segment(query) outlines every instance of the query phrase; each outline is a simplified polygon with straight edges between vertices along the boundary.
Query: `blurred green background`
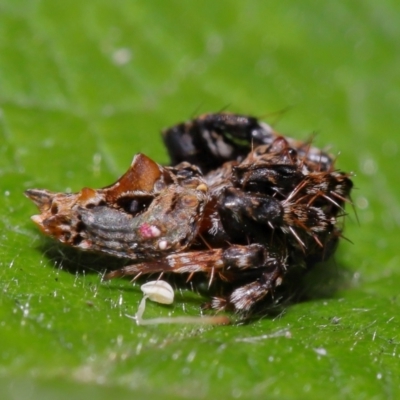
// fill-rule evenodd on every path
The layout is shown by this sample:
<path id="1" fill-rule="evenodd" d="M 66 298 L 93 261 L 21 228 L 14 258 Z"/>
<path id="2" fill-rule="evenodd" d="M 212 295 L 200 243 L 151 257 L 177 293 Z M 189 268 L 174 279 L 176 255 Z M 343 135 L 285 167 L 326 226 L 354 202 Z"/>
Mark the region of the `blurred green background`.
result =
<path id="1" fill-rule="evenodd" d="M 395 399 L 400 397 L 399 299 L 400 275 L 398 250 L 400 216 L 398 166 L 400 118 L 400 3 L 394 0 L 317 2 L 312 0 L 240 1 L 115 1 L 0 0 L 0 227 L 0 395 L 2 399 L 126 398 L 212 399 L 216 398 L 343 399 Z M 21 194 L 26 188 L 41 187 L 57 191 L 78 190 L 84 186 L 99 187 L 109 184 L 126 170 L 134 154 L 140 151 L 161 162 L 168 162 L 158 131 L 197 114 L 226 108 L 230 111 L 260 116 L 274 125 L 280 132 L 303 140 L 317 132 L 315 143 L 338 155 L 337 167 L 355 173 L 353 198 L 359 221 L 349 207 L 346 235 L 354 244 L 343 241 L 332 265 L 320 268 L 309 279 L 314 282 L 308 301 L 288 306 L 276 318 L 265 318 L 246 326 L 212 327 L 175 326 L 137 327 L 124 314 L 134 314 L 142 294 L 126 280 L 101 283 L 99 274 L 66 268 L 97 265 L 96 258 L 74 255 L 46 241 L 28 218 L 37 210 Z M 198 314 L 202 299 L 192 293 L 178 293 L 174 307 L 149 304 L 146 316 Z"/>

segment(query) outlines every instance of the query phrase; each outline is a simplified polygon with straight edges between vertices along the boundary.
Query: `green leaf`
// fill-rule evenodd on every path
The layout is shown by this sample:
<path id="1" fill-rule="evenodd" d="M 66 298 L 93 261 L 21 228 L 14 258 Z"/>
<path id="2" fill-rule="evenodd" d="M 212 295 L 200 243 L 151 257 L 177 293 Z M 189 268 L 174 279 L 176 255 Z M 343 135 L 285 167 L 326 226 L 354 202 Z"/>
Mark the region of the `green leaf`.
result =
<path id="1" fill-rule="evenodd" d="M 0 253 L 0 398 L 126 398 L 139 397 L 212 399 L 217 398 L 355 398 L 394 399 L 400 397 L 399 326 L 398 322 L 400 275 L 398 250 L 400 213 L 397 161 L 399 155 L 400 47 L 399 3 L 393 0 L 353 2 L 275 1 L 113 1 L 0 0 L 0 206 L 2 211 Z M 102 284 L 99 270 L 114 260 L 76 254 L 44 238 L 28 218 L 37 210 L 23 195 L 24 189 L 36 187 L 62 191 L 109 185 L 126 170 L 134 154 L 140 151 L 161 162 L 168 162 L 159 133 L 162 128 L 207 111 L 226 109 L 263 117 L 287 135 L 304 140 L 318 131 L 315 143 L 339 154 L 337 167 L 355 173 L 353 198 L 358 217 L 349 207 L 345 234 L 354 244 L 343 241 L 333 263 L 320 267 L 298 283 L 309 300 L 287 305 L 277 317 L 266 317 L 248 325 L 216 326 L 166 325 L 140 328 L 124 315 L 133 315 L 141 298 L 140 288 L 123 279 Z M 173 306 L 149 304 L 145 316 L 198 315 L 202 297 L 183 291 Z"/>

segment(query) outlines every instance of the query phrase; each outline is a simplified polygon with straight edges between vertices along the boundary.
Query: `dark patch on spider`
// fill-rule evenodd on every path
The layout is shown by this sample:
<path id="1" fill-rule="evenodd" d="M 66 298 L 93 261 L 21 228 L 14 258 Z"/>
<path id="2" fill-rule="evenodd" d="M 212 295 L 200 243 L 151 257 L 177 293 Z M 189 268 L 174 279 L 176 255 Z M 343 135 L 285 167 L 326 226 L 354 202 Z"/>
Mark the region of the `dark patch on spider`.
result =
<path id="1" fill-rule="evenodd" d="M 171 160 L 171 166 L 163 167 L 141 153 L 136 155 L 129 170 L 114 184 L 99 190 L 85 188 L 75 194 L 54 193 L 43 189 L 30 189 L 25 193 L 38 207 L 42 214 L 31 217 L 44 233 L 76 249 L 107 255 L 117 259 L 129 260 L 129 264 L 108 273 L 106 279 L 125 276 L 163 275 L 163 280 L 179 274 L 194 287 L 203 288 L 211 299 L 206 308 L 217 310 L 233 310 L 244 318 L 258 313 L 268 305 L 281 303 L 281 297 L 294 298 L 303 286 L 302 277 L 315 265 L 331 258 L 341 237 L 346 203 L 350 203 L 350 193 L 353 186 L 349 174 L 336 169 L 333 157 L 308 143 L 281 136 L 268 125 L 252 117 L 226 113 L 206 114 L 188 122 L 179 124 L 162 132 Z"/>

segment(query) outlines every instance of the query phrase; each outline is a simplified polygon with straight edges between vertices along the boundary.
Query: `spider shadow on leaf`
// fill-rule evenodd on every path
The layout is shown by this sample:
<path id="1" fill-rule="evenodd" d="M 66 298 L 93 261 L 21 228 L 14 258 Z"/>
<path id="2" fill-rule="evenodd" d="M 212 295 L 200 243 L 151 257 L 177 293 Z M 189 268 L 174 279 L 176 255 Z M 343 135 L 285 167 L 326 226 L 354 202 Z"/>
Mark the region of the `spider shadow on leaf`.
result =
<path id="1" fill-rule="evenodd" d="M 103 275 L 105 271 L 120 268 L 130 263 L 129 260 L 122 259 L 103 254 L 92 252 L 84 252 L 71 247 L 69 247 L 50 238 L 44 237 L 41 244 L 39 246 L 40 251 L 45 255 L 54 266 L 55 268 L 63 270 L 74 275 L 82 275 L 90 273 Z"/>
<path id="2" fill-rule="evenodd" d="M 84 252 L 72 247 L 67 246 L 48 237 L 43 237 L 38 248 L 56 269 L 62 270 L 72 275 L 83 276 L 89 274 L 97 274 L 100 281 L 106 272 L 119 269 L 127 265 L 132 264 L 132 260 L 119 258 L 95 252 Z M 182 292 L 181 295 L 176 296 L 176 303 L 188 303 L 200 305 L 207 297 L 207 293 L 203 290 L 206 284 L 206 280 L 198 278 L 190 282 L 186 282 L 188 276 L 183 276 L 174 274 L 170 274 L 167 279 L 172 285 L 176 291 L 185 290 L 193 291 L 198 295 L 202 296 L 203 300 L 199 300 L 196 296 L 186 295 Z M 110 290 L 129 291 L 139 293 L 139 288 L 128 288 L 115 284 L 116 280 L 112 280 L 106 289 Z M 149 275 L 139 277 L 135 281 L 140 285 L 150 280 L 159 278 L 160 274 Z M 124 280 L 132 280 L 132 276 L 128 276 Z"/>
<path id="3" fill-rule="evenodd" d="M 282 285 L 276 289 L 275 293 L 266 301 L 255 309 L 251 317 L 252 320 L 262 318 L 275 318 L 285 314 L 286 310 L 292 305 L 326 299 L 331 299 L 335 297 L 338 292 L 352 287 L 353 283 L 353 271 L 347 267 L 339 263 L 332 257 L 331 259 L 318 263 L 307 269 L 300 267 L 293 268 L 288 272 Z"/>

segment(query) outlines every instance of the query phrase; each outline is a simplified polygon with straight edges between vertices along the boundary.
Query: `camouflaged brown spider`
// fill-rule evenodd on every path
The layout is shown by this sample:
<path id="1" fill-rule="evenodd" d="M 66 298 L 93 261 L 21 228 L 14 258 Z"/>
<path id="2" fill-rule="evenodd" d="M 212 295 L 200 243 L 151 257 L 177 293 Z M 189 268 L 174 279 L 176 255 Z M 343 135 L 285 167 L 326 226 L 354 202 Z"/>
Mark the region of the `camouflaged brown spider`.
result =
<path id="1" fill-rule="evenodd" d="M 163 138 L 171 158 L 171 166 L 161 166 L 143 154 L 136 154 L 128 171 L 114 184 L 99 190 L 85 188 L 75 194 L 54 193 L 40 189 L 27 189 L 26 194 L 38 207 L 41 214 L 31 217 L 43 232 L 64 243 L 79 249 L 105 253 L 132 261 L 131 265 L 108 273 L 107 279 L 130 275 L 185 273 L 189 281 L 196 273 L 208 278 L 212 298 L 209 306 L 216 310 L 232 309 L 245 316 L 280 284 L 289 270 L 297 265 L 308 267 L 331 256 L 341 235 L 340 219 L 344 214 L 345 203 L 349 202 L 352 185 L 349 174 L 336 170 L 331 156 L 307 143 L 281 136 L 268 125 L 252 117 L 226 113 L 204 115 L 163 131 Z"/>

